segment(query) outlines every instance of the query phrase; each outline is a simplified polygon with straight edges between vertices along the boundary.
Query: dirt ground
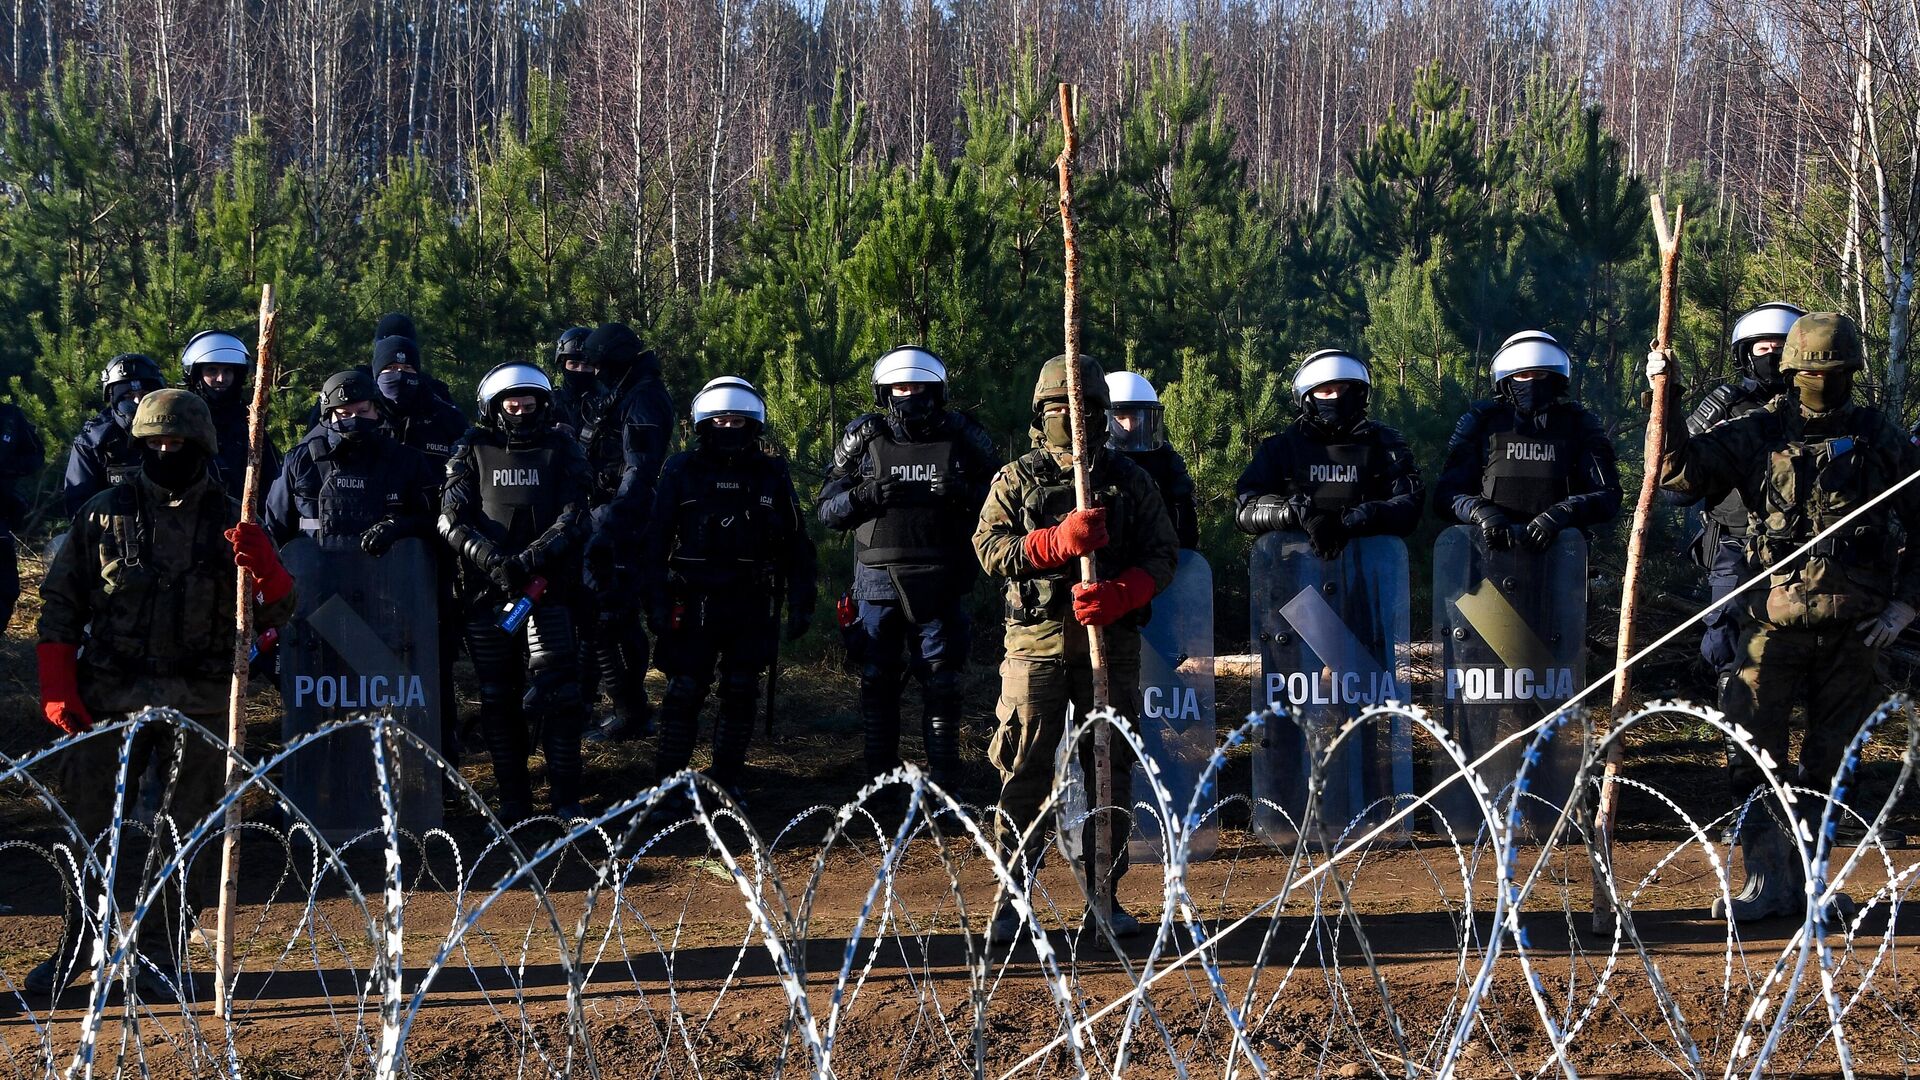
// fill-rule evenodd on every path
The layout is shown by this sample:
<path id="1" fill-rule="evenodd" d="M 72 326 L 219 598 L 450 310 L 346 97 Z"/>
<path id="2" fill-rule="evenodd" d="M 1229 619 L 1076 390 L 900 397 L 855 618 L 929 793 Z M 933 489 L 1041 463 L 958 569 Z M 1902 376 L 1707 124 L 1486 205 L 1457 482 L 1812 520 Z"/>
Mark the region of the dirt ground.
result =
<path id="1" fill-rule="evenodd" d="M 1127 995 L 1156 941 L 1150 932 L 1117 957 L 1077 930 L 1084 904 L 1058 858 L 1041 875 L 1048 962 L 1027 941 L 982 957 L 978 933 L 995 894 L 986 865 L 949 826 L 947 855 L 923 832 L 882 876 L 888 852 L 863 817 L 841 843 L 824 847 L 832 814 L 863 782 L 852 677 L 818 663 L 785 672 L 776 733 L 753 747 L 748 819 L 771 853 L 722 820 L 718 847 L 694 827 L 607 827 L 496 893 L 496 883 L 521 865 L 474 815 L 460 816 L 407 850 L 402 995 L 406 1068 L 419 1077 L 525 1074 L 807 1076 L 820 1045 L 835 1076 L 998 1076 L 1042 1050 L 1017 1076 L 1074 1075 L 1073 1035 L 1090 1070 L 1110 1073 L 1127 1029 L 1127 1077 L 1249 1075 L 1248 1050 L 1274 1075 L 1417 1075 L 1439 1067 L 1472 991 L 1479 1005 L 1456 1066 L 1459 1076 L 1535 1075 L 1559 1038 L 1582 1075 L 1723 1072 L 1765 1037 L 1742 1042 L 1742 1018 L 1762 998 L 1768 1021 L 1792 984 L 1796 994 L 1769 1072 L 1825 1075 L 1841 1070 L 1814 961 L 1793 978 L 1800 951 L 1791 919 L 1730 930 L 1707 910 L 1718 890 L 1713 864 L 1658 799 L 1630 790 L 1623 805 L 1616 882 L 1631 892 L 1632 936 L 1594 935 L 1589 920 L 1591 877 L 1582 846 L 1555 849 L 1510 934 L 1492 926 L 1496 878 L 1487 848 L 1459 850 L 1433 834 L 1353 853 L 1331 866 L 1271 848 L 1247 832 L 1244 799 L 1224 806 L 1217 853 L 1192 867 L 1152 966 L 1159 973 L 1129 1026 L 1126 1007 L 1074 1026 Z M 197 1077 L 229 1070 L 260 1078 L 367 1075 L 380 1052 L 380 998 L 368 995 L 381 929 L 383 859 L 376 845 L 349 851 L 343 872 L 317 865 L 309 848 L 264 827 L 247 833 L 236 1020 L 231 1029 L 210 1012 L 206 957 L 192 954 L 194 1004 L 122 1012 L 116 988 L 93 1052 L 95 1072 Z M 1890 925 L 1884 899 L 1836 949 L 1834 991 L 1857 1075 L 1905 1075 L 1920 1052 L 1911 974 L 1920 933 L 1906 914 Z M 54 942 L 64 904 L 48 850 L 63 838 L 45 806 L 20 784 L 0 792 L 0 969 L 15 985 Z M 1717 737 L 1695 724 L 1661 721 L 1633 739 L 1626 771 L 1708 820 L 1727 799 Z M 31 595 L 0 644 L 0 749 L 16 756 L 48 741 L 35 706 Z M 90 988 L 82 982 L 49 1014 L 0 1021 L 7 1071 L 36 1076 L 73 1062 Z M 990 805 L 997 782 L 981 753 L 992 722 L 992 665 L 980 663 L 970 677 L 965 802 Z M 644 785 L 652 743 L 593 748 L 589 776 L 603 806 Z M 1858 796 L 1877 806 L 1896 778 L 1905 726 L 1897 724 L 1870 749 Z M 1169 906 L 1159 866 L 1138 865 L 1121 884 L 1122 904 L 1151 924 Z M 1865 858 L 1846 886 L 1862 902 L 1917 860 L 1901 850 Z M 279 739 L 272 691 L 254 699 L 250 746 Z M 559 835 L 555 823 L 531 822 L 514 837 L 531 854 Z M 1251 769 L 1242 750 L 1221 780 L 1223 795 L 1245 794 Z M 1238 715 L 1251 690 L 1229 679 L 1219 688 L 1222 715 Z M 1213 965 L 1172 961 L 1194 948 L 1202 926 Z M 462 772 L 487 792 L 485 761 L 470 755 Z M 783 981 L 764 927 L 799 974 Z M 1920 829 L 1909 793 L 1895 823 Z M 1503 944 L 1485 979 L 1476 978 L 1494 939 Z M 578 988 L 578 1023 L 567 1023 L 569 983 Z M 804 985 L 805 1017 L 789 998 L 793 984 Z M 743 893 L 759 897 L 766 922 L 757 922 Z M 250 805 L 251 818 L 272 824 L 271 807 Z M 1247 1032 L 1237 1051 L 1229 1005 Z M 1542 852 L 1521 848 L 1522 874 Z M 1675 690 L 1692 677 L 1675 661 Z M 1767 980 L 1784 957 L 1785 982 Z"/>

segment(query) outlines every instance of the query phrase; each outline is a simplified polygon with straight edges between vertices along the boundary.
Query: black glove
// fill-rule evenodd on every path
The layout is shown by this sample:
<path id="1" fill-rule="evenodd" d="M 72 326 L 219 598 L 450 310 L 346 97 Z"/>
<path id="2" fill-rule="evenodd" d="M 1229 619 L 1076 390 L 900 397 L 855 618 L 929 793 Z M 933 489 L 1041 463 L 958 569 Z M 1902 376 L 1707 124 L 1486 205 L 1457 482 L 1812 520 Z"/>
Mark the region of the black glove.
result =
<path id="1" fill-rule="evenodd" d="M 1329 511 L 1313 511 L 1306 516 L 1303 523 L 1313 549 L 1320 558 L 1327 560 L 1337 559 L 1347 544 L 1348 534 L 1339 516 Z"/>
<path id="2" fill-rule="evenodd" d="M 1533 518 L 1517 538 L 1526 549 L 1537 552 L 1544 552 L 1553 545 L 1559 534 L 1566 526 L 1564 513 L 1557 508 L 1550 508 Z"/>
<path id="3" fill-rule="evenodd" d="M 929 492 L 935 501 L 944 502 L 957 496 L 962 489 L 950 469 L 941 471 L 930 481 Z"/>
<path id="4" fill-rule="evenodd" d="M 868 478 L 856 485 L 850 493 L 856 503 L 866 508 L 875 510 L 884 508 L 886 504 L 886 482 L 876 478 Z"/>
<path id="5" fill-rule="evenodd" d="M 360 547 L 365 554 L 377 558 L 387 553 L 400 538 L 401 526 L 390 517 L 376 522 L 365 529 L 360 536 Z"/>
<path id="6" fill-rule="evenodd" d="M 618 589 L 617 561 L 615 555 L 615 543 L 604 533 L 596 530 L 588 540 L 583 553 L 583 583 L 594 592 L 612 592 Z"/>
<path id="7" fill-rule="evenodd" d="M 1237 516 L 1237 522 L 1242 531 L 1257 535 L 1269 532 L 1298 528 L 1299 520 L 1294 507 L 1284 496 L 1270 494 L 1256 497 L 1241 506 Z"/>
<path id="8" fill-rule="evenodd" d="M 522 556 L 501 557 L 488 571 L 489 576 L 496 585 L 510 595 L 523 593 L 530 577 Z"/>
<path id="9" fill-rule="evenodd" d="M 788 641 L 797 641 L 806 634 L 813 621 L 813 614 L 810 607 L 802 607 L 794 606 L 789 608 L 786 620 L 785 634 Z"/>
<path id="10" fill-rule="evenodd" d="M 1484 501 L 1475 507 L 1470 516 L 1470 522 L 1478 531 L 1488 550 L 1507 550 L 1513 545 L 1513 526 L 1506 514 L 1493 503 Z"/>

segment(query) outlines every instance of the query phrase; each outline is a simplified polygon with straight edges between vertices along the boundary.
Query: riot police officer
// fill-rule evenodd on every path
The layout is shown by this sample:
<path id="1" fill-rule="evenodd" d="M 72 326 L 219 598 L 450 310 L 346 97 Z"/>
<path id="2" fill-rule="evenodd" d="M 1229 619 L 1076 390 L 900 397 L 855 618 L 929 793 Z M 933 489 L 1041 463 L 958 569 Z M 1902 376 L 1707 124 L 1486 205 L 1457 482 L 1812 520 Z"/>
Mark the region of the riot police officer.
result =
<path id="1" fill-rule="evenodd" d="M 598 399 L 603 391 L 596 369 L 586 360 L 584 348 L 593 328 L 577 326 L 563 331 L 556 340 L 554 362 L 558 385 L 554 388 L 555 404 L 559 419 L 578 435 L 584 425 L 586 408 L 589 402 Z"/>
<path id="2" fill-rule="evenodd" d="M 1447 517 L 1472 526 L 1489 549 L 1547 550 L 1564 528 L 1590 529 L 1616 518 L 1623 499 L 1614 450 L 1598 418 L 1567 396 L 1570 385 L 1570 357 L 1551 335 L 1537 330 L 1513 334 L 1495 354 L 1491 368 L 1497 396 L 1473 404 L 1457 424 L 1448 446 L 1443 470 L 1435 485 L 1435 507 Z"/>
<path id="3" fill-rule="evenodd" d="M 656 776 L 662 780 L 687 767 L 692 757 L 700 709 L 718 670 L 719 702 L 709 777 L 738 796 L 755 714 L 760 675 L 776 658 L 781 630 L 774 617 L 777 585 L 785 590 L 786 638 L 797 641 L 811 623 L 815 592 L 815 553 L 785 461 L 762 451 L 758 441 L 767 421 L 764 400 L 746 385 L 722 384 L 703 390 L 692 402 L 695 448 L 670 457 L 660 472 L 653 510 L 646 525 L 639 569 L 650 626 L 659 640 L 656 663 L 669 681 L 660 707 Z"/>
<path id="4" fill-rule="evenodd" d="M 45 463 L 45 446 L 31 421 L 17 406 L 9 402 L 0 402 L 0 636 L 10 620 L 20 591 L 14 533 L 24 526 L 29 506 L 16 490 L 20 482 L 41 470 Z"/>
<path id="5" fill-rule="evenodd" d="M 1697 435 L 1683 425 L 1667 425 L 1659 465 L 1663 488 L 1717 505 L 1733 491 L 1749 509 L 1744 555 L 1755 571 L 1768 571 L 1767 585 L 1742 593 L 1736 670 L 1721 703 L 1728 720 L 1747 729 L 1756 745 L 1784 770 L 1789 759 L 1789 720 L 1796 704 L 1804 706 L 1808 722 L 1797 773 L 1781 772 L 1779 779 L 1825 791 L 1832 783 L 1846 747 L 1882 696 L 1876 668 L 1880 652 L 1911 624 L 1920 601 L 1920 545 L 1900 542 L 1920 528 L 1920 486 L 1909 485 L 1843 527 L 1840 521 L 1920 469 L 1920 451 L 1882 410 L 1854 401 L 1853 376 L 1865 366 L 1859 329 L 1849 317 L 1836 311 L 1801 315 L 1788 331 L 1778 364 L 1792 391 Z M 1748 811 L 1739 837 L 1747 876 L 1729 912 L 1738 921 L 1802 913 L 1806 905 L 1803 869 L 1792 838 L 1801 828 L 1779 821 L 1769 796 Z M 1765 781 L 1759 765 L 1738 750 L 1728 753 L 1732 796 L 1738 806 Z M 1649 375 L 1667 369 L 1669 356 L 1650 354 Z M 1804 826 L 1810 837 L 1822 807 L 1815 803 Z M 1786 561 L 1796 550 L 1825 533 L 1807 554 Z M 1678 377 L 1668 378 L 1668 393 L 1679 396 Z"/>
<path id="6" fill-rule="evenodd" d="M 1083 717 L 1093 708 L 1088 626 L 1116 628 L 1103 637 L 1111 704 L 1138 701 L 1140 628 L 1149 620 L 1151 599 L 1173 581 L 1179 550 L 1172 523 L 1151 477 L 1128 457 L 1090 439 L 1090 481 L 1098 506 L 1075 509 L 1066 358 L 1057 356 L 1042 366 L 1032 398 L 1033 449 L 996 473 L 973 536 L 973 548 L 984 571 L 1005 581 L 1006 619 L 997 726 L 988 752 L 1002 779 L 995 839 L 1014 872 L 1035 867 L 1045 837 L 1033 826 L 1052 787 L 1056 751 L 1064 735 L 1068 706 Z M 1083 356 L 1079 380 L 1086 399 L 1089 432 L 1106 429 L 1107 390 L 1100 366 Z M 1109 765 L 1117 786 L 1129 777 L 1133 758 L 1125 740 L 1113 738 Z M 991 941 L 1006 942 L 1019 931 L 1012 908 L 1002 907 L 988 928 Z M 1118 828 L 1108 878 L 1110 890 L 1126 871 L 1126 827 Z M 1139 925 L 1109 894 L 1112 932 L 1119 937 L 1138 932 Z M 1098 579 L 1081 582 L 1078 559 L 1092 556 Z M 1090 737 L 1079 753 L 1093 775 L 1093 743 Z"/>
<path id="7" fill-rule="evenodd" d="M 581 814 L 582 765 L 579 747 L 586 709 L 579 690 L 571 590 L 588 527 L 589 469 L 575 442 L 555 425 L 551 386 L 546 376 L 530 364 L 510 363 L 493 368 L 479 383 L 477 424 L 460 440 L 448 465 L 438 530 L 458 556 L 468 646 L 480 685 L 482 725 L 500 792 L 500 815 L 511 823 L 531 814 L 532 798 L 528 771 L 529 719 L 538 722 L 547 764 L 551 809 L 565 819 Z M 501 626 L 502 609 L 529 592 L 538 578 L 546 587 L 522 629 L 511 633 Z"/>
<path id="8" fill-rule="evenodd" d="M 213 463 L 216 477 L 230 496 L 241 498 L 249 452 L 248 393 L 247 380 L 251 365 L 251 356 L 243 341 L 221 331 L 204 331 L 189 339 L 181 354 L 184 386 L 207 402 L 216 428 L 219 450 Z M 269 441 L 264 442 L 260 476 L 278 476 L 282 467 L 281 454 Z"/>
<path id="9" fill-rule="evenodd" d="M 1397 430 L 1369 418 L 1370 370 L 1362 360 L 1343 350 L 1325 348 L 1310 355 L 1295 374 L 1292 387 L 1299 415 L 1287 428 L 1263 441 L 1236 484 L 1237 524 L 1242 531 L 1255 535 L 1280 530 L 1303 530 L 1321 558 L 1336 558 L 1350 539 L 1373 535 L 1409 536 L 1418 526 L 1425 489 L 1409 446 Z"/>
<path id="10" fill-rule="evenodd" d="M 874 366 L 871 383 L 878 411 L 861 415 L 845 429 L 819 500 L 819 518 L 827 527 L 855 533 L 856 564 L 852 594 L 858 605 L 861 716 L 865 732 L 865 767 L 870 778 L 899 765 L 900 699 L 908 669 L 920 681 L 923 697 L 923 732 L 930 775 L 948 788 L 957 782 L 960 762 L 961 682 L 971 637 L 965 599 L 977 572 L 967 540 L 999 461 L 987 432 L 966 413 L 947 408 L 947 370 L 929 350 L 910 346 L 890 350 Z"/>
<path id="11" fill-rule="evenodd" d="M 1784 391 L 1779 364 L 1787 333 L 1804 311 L 1790 303 L 1770 302 L 1748 311 L 1735 322 L 1730 343 L 1739 376 L 1710 390 L 1686 421 L 1689 433 L 1699 435 L 1722 423 L 1759 409 Z M 1695 559 L 1707 570 L 1710 599 L 1718 601 L 1745 579 L 1748 510 L 1734 488 L 1719 502 L 1701 510 L 1702 528 Z M 1736 668 L 1739 625 L 1736 605 L 1729 604 L 1707 616 L 1700 645 L 1701 656 L 1720 677 L 1723 687 Z"/>
<path id="12" fill-rule="evenodd" d="M 654 504 L 654 490 L 674 427 L 673 402 L 662 380 L 659 359 L 626 324 L 611 322 L 598 327 L 581 342 L 579 362 L 566 361 L 582 409 L 577 436 L 594 474 L 592 528 L 584 567 L 594 615 L 589 633 L 597 677 L 605 680 L 614 713 L 596 734 L 605 739 L 635 739 L 650 733 L 653 720 L 645 684 L 650 648 L 634 598 L 638 575 L 634 559 Z M 592 372 L 590 382 L 576 372 Z"/>
<path id="13" fill-rule="evenodd" d="M 112 358 L 101 372 L 101 411 L 87 420 L 71 445 L 65 474 L 64 507 L 69 517 L 76 516 L 81 506 L 101 491 L 120 483 L 139 470 L 140 451 L 128 435 L 141 397 L 166 385 L 160 368 L 151 358 L 139 353 L 123 353 Z"/>
<path id="14" fill-rule="evenodd" d="M 1128 456 L 1154 479 L 1172 520 L 1181 549 L 1198 548 L 1198 516 L 1193 482 L 1183 456 L 1168 443 L 1165 436 L 1164 408 L 1151 382 L 1135 372 L 1115 372 L 1105 376 L 1110 401 L 1108 442 L 1112 448 Z"/>
<path id="15" fill-rule="evenodd" d="M 372 376 L 358 367 L 328 377 L 319 396 L 323 421 L 287 455 L 283 469 L 269 492 L 264 517 L 269 532 L 280 545 L 304 533 L 321 541 L 337 538 L 353 540 L 370 556 L 382 556 L 401 538 L 433 535 L 441 477 L 422 453 L 397 443 L 385 429 L 379 403 L 383 400 Z"/>
<path id="16" fill-rule="evenodd" d="M 248 572 L 258 628 L 283 626 L 295 610 L 294 584 L 261 526 L 240 522 L 240 507 L 214 481 L 208 469 L 217 446 L 210 413 L 202 400 L 181 389 L 160 389 L 143 397 L 128 428 L 142 465 L 119 483 L 86 502 L 48 568 L 42 592 L 38 653 L 41 706 L 47 722 L 68 735 L 90 730 L 96 717 L 115 719 L 163 703 L 216 731 L 225 731 L 235 618 L 235 565 Z M 77 743 L 62 756 L 63 804 L 89 844 L 113 821 L 121 739 L 96 738 Z M 189 734 L 178 740 L 178 769 L 161 768 L 169 783 L 161 805 L 175 827 L 154 829 L 155 844 L 180 836 L 213 810 L 221 794 L 223 771 L 220 751 Z M 72 981 L 82 960 L 80 904 L 72 904 L 56 954 L 29 973 L 23 988 L 37 999 L 52 997 Z M 152 761 L 170 762 L 177 746 L 171 724 L 156 723 L 142 728 L 131 743 L 125 805 L 138 803 L 137 787 Z M 169 927 L 169 933 L 140 935 L 147 962 L 173 980 L 186 926 Z M 203 852 L 183 876 L 187 919 L 210 899 L 217 859 Z M 141 992 L 151 997 L 168 992 L 144 964 L 138 968 Z M 149 924 L 169 923 L 180 906 L 170 897 L 157 904 Z"/>

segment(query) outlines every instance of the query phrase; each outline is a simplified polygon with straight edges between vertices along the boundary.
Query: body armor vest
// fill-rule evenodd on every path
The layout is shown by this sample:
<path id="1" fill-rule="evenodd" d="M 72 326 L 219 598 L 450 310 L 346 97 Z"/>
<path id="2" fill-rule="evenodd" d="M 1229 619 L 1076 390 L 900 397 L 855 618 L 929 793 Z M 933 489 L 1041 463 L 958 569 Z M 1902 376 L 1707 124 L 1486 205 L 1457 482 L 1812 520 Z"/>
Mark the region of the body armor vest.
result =
<path id="1" fill-rule="evenodd" d="M 355 537 L 388 515 L 390 498 L 388 484 L 381 476 L 379 455 L 372 453 L 355 453 L 350 461 L 344 462 L 338 456 L 314 460 L 322 480 L 315 497 L 318 532 L 321 537 Z"/>
<path id="2" fill-rule="evenodd" d="M 965 544 L 972 532 L 971 516 L 958 510 L 951 499 L 941 499 L 934 494 L 935 483 L 943 478 L 952 481 L 956 446 L 951 439 L 917 442 L 899 442 L 886 432 L 869 441 L 866 452 L 875 478 L 900 480 L 909 485 L 909 494 L 897 505 L 887 506 L 878 516 L 861 524 L 856 530 L 857 556 L 862 564 L 872 566 L 903 565 L 928 565 L 966 557 Z"/>
<path id="3" fill-rule="evenodd" d="M 1760 505 L 1749 518 L 1749 545 L 1760 566 L 1772 566 L 1795 551 L 1808 540 L 1874 496 L 1895 478 L 1893 468 L 1867 440 L 1851 435 L 1803 441 L 1784 441 L 1776 430 L 1766 464 Z M 1776 570 L 1770 583 L 1776 587 L 1797 582 L 1809 593 L 1848 593 L 1858 585 L 1882 596 L 1892 594 L 1897 545 L 1887 512 L 1870 512 L 1815 546 L 1802 560 Z M 1878 426 L 1870 423 L 1849 425 L 1856 430 Z"/>
<path id="4" fill-rule="evenodd" d="M 522 549 L 539 537 L 564 511 L 562 467 L 547 440 L 561 437 L 550 432 L 540 446 L 521 449 L 489 444 L 474 446 L 481 512 L 489 523 L 489 537 L 513 550 Z"/>
<path id="5" fill-rule="evenodd" d="M 1569 410 L 1554 409 L 1538 430 L 1523 430 L 1514 411 L 1505 407 L 1489 418 L 1487 460 L 1482 482 L 1482 495 L 1519 520 L 1528 520 L 1567 498 L 1570 493 L 1569 479 L 1578 444 L 1577 414 Z"/>
<path id="6" fill-rule="evenodd" d="M 672 569 L 683 580 L 702 589 L 737 588 L 761 583 L 783 538 L 778 501 L 782 497 L 775 487 L 771 460 L 756 450 L 748 450 L 730 463 L 698 450 L 689 456 L 689 476 L 684 500 L 674 509 L 674 548 L 668 560 Z"/>
<path id="7" fill-rule="evenodd" d="M 1298 430 L 1288 430 L 1288 460 L 1294 472 L 1292 479 L 1295 491 L 1307 496 L 1316 510 L 1339 511 L 1351 508 L 1366 500 L 1365 487 L 1367 478 L 1375 469 L 1375 446 L 1353 442 L 1323 443 L 1308 437 Z"/>

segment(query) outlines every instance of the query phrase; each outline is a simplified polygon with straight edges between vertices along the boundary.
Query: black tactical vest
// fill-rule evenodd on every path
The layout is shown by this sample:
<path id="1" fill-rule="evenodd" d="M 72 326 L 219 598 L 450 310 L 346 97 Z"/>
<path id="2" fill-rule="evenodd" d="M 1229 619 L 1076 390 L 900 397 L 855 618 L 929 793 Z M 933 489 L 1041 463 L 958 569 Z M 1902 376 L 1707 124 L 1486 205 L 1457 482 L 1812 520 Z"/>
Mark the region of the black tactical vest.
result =
<path id="1" fill-rule="evenodd" d="M 314 460 L 321 479 L 315 500 L 319 535 L 323 537 L 356 537 L 387 515 L 389 482 L 378 475 L 380 462 L 374 453 L 354 454 L 356 460 L 345 464 L 337 457 Z"/>
<path id="2" fill-rule="evenodd" d="M 951 499 L 943 500 L 934 496 L 934 483 L 944 477 L 951 481 L 957 444 L 951 439 L 916 442 L 896 441 L 890 433 L 881 433 L 868 443 L 866 453 L 876 479 L 892 478 L 908 484 L 908 494 L 896 505 L 891 505 L 856 529 L 857 557 L 862 564 L 872 566 L 937 564 L 965 556 L 964 542 L 972 533 L 971 516 L 957 511 Z"/>
<path id="3" fill-rule="evenodd" d="M 1577 411 L 1554 408 L 1536 431 L 1530 424 L 1524 431 L 1511 407 L 1495 410 L 1487 420 L 1487 455 L 1481 494 L 1508 513 L 1526 521 L 1567 498 L 1570 493 L 1570 477 L 1580 438 Z"/>
<path id="4" fill-rule="evenodd" d="M 483 443 L 474 446 L 481 512 L 492 525 L 492 538 L 516 550 L 530 544 L 554 522 L 565 508 L 561 462 L 552 447 L 544 442 L 538 447 L 520 449 Z"/>
<path id="5" fill-rule="evenodd" d="M 669 559 L 671 569 L 685 581 L 704 588 L 734 588 L 761 584 L 784 536 L 779 500 L 785 496 L 776 487 L 772 460 L 750 449 L 733 462 L 717 461 L 713 455 L 697 451 L 688 457 L 688 475 L 681 502 L 674 509 L 674 548 Z"/>
<path id="6" fill-rule="evenodd" d="M 1288 430 L 1287 435 L 1294 490 L 1308 497 L 1315 509 L 1337 511 L 1351 508 L 1366 500 L 1365 480 L 1376 468 L 1374 460 L 1376 446 L 1358 443 L 1322 443 L 1297 430 Z"/>

